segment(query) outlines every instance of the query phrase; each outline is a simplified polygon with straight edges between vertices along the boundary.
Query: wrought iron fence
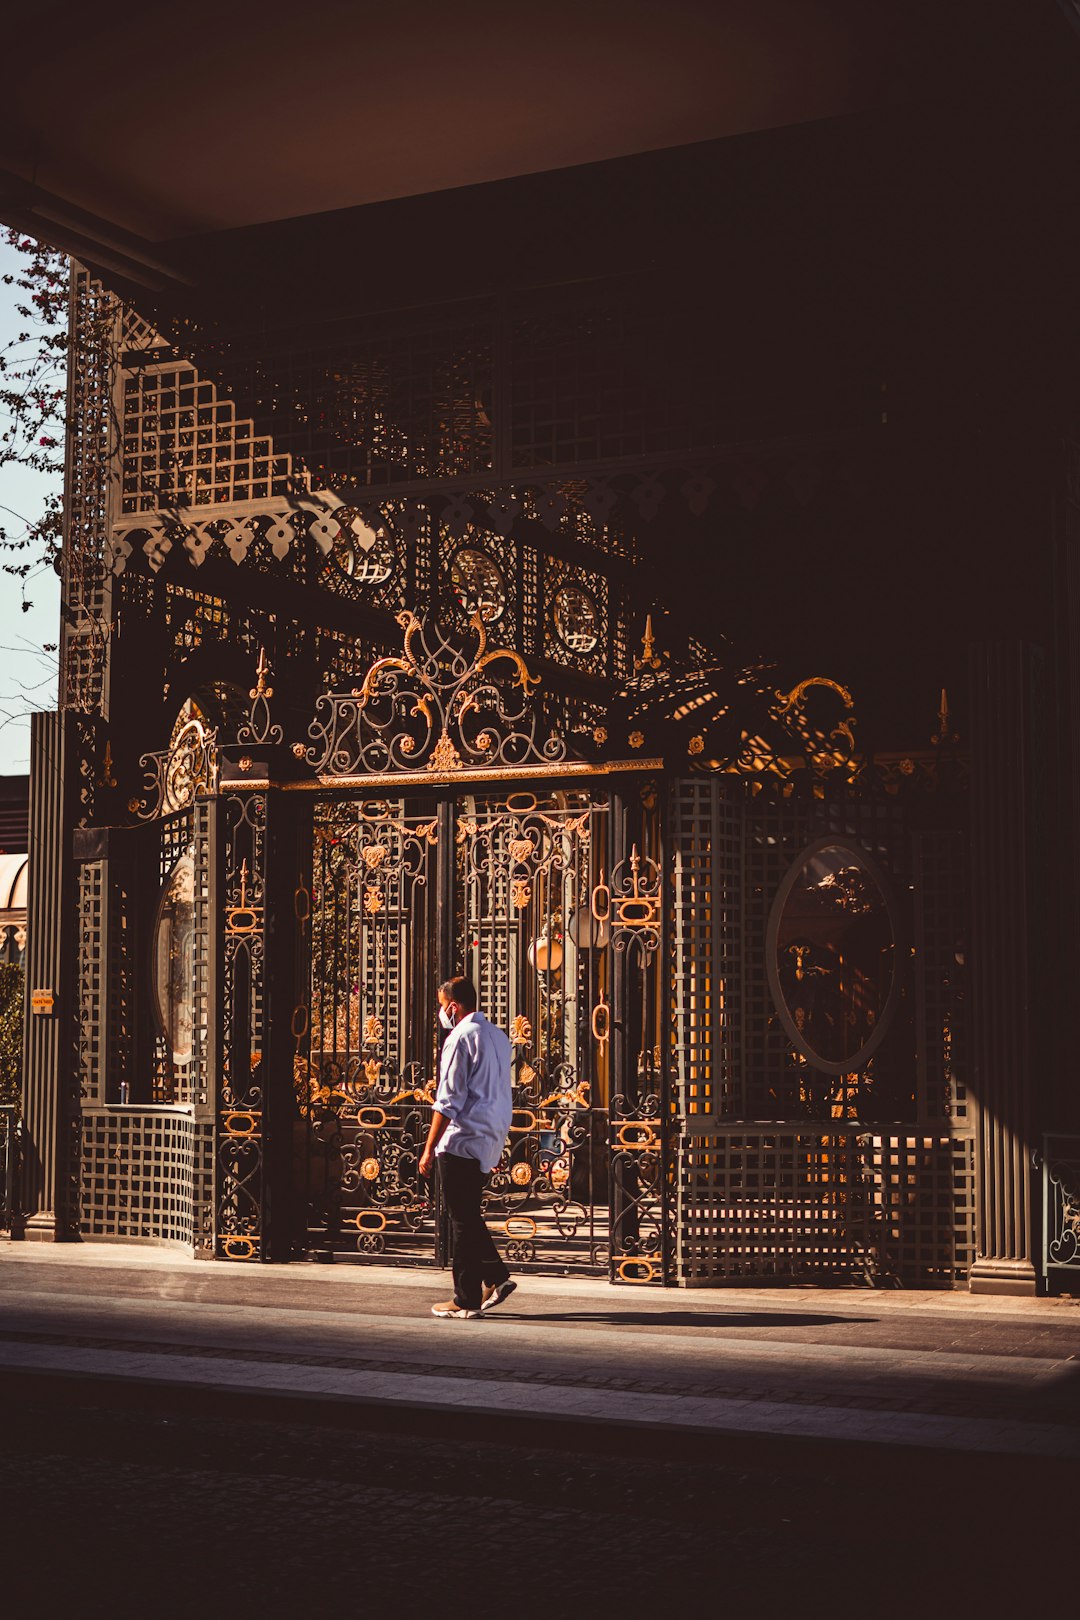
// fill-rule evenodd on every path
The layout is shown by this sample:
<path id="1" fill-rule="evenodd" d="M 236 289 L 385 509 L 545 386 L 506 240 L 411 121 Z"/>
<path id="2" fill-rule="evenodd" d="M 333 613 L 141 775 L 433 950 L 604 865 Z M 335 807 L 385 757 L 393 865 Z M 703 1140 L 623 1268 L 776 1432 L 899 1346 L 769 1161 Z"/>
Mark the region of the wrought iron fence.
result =
<path id="1" fill-rule="evenodd" d="M 1047 1279 L 1051 1271 L 1080 1271 L 1080 1135 L 1053 1134 L 1044 1136 L 1042 1158 L 1043 1204 L 1043 1276 Z"/>
<path id="2" fill-rule="evenodd" d="M 19 1144 L 21 1129 L 15 1104 L 0 1105 L 0 1231 L 12 1231 L 17 1210 L 17 1173 Z"/>

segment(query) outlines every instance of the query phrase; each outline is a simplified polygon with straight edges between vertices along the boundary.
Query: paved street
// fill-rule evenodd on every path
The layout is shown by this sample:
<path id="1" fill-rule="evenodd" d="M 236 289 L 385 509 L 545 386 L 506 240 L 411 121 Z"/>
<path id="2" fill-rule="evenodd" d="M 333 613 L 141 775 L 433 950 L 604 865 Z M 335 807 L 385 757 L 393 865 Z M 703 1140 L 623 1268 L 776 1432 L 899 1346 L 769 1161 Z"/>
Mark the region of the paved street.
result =
<path id="1" fill-rule="evenodd" d="M 1073 1540 L 1069 1510 L 1080 1452 L 1080 1304 L 1070 1300 L 1031 1301 L 811 1289 L 668 1292 L 527 1277 L 504 1309 L 477 1322 L 436 1321 L 427 1307 L 447 1292 L 444 1275 L 377 1268 L 209 1266 L 152 1250 L 0 1244 L 1 1521 L 14 1553 L 14 1591 L 56 1613 L 76 1576 L 94 1573 L 88 1614 L 142 1613 L 155 1570 L 170 1569 L 165 1613 L 210 1600 L 209 1612 L 290 1612 L 297 1606 L 391 1604 L 403 1617 L 428 1611 L 449 1580 L 461 1607 L 477 1582 L 487 1604 L 533 1615 L 605 1593 L 610 1612 L 651 1613 L 679 1592 L 732 1615 L 866 1611 L 948 1613 L 978 1598 L 985 1613 L 1006 1612 L 1035 1556 Z"/>

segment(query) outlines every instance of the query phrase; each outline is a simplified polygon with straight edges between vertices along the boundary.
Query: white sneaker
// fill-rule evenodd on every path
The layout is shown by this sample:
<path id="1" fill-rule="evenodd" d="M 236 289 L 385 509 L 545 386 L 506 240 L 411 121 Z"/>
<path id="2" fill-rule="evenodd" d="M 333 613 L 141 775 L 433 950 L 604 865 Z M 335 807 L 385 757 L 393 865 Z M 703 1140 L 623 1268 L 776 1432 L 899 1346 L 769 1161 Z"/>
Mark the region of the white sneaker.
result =
<path id="1" fill-rule="evenodd" d="M 517 1284 L 512 1280 L 508 1279 L 497 1285 L 484 1286 L 481 1307 L 481 1311 L 486 1312 L 503 1303 L 516 1288 Z"/>

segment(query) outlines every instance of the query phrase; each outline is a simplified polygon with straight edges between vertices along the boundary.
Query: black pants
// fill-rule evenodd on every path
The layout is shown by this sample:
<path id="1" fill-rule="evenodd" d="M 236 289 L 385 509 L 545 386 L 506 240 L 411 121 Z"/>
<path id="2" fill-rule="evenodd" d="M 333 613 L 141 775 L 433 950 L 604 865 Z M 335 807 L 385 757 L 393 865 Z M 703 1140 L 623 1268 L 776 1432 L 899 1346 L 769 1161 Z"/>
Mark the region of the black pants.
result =
<path id="1" fill-rule="evenodd" d="M 451 1227 L 455 1303 L 463 1309 L 477 1309 L 481 1306 L 483 1286 L 501 1283 L 509 1278 L 509 1270 L 499 1254 L 481 1213 L 481 1199 L 487 1175 L 476 1159 L 444 1153 L 438 1156 L 442 1190 L 449 1212 Z"/>

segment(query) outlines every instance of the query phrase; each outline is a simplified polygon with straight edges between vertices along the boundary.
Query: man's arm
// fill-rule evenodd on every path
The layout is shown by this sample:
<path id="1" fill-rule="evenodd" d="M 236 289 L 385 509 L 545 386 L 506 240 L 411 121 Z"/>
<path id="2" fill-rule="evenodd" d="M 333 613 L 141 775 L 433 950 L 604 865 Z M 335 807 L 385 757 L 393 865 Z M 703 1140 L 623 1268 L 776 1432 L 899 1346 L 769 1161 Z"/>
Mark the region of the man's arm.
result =
<path id="1" fill-rule="evenodd" d="M 436 1146 L 443 1133 L 450 1121 L 448 1116 L 434 1110 L 431 1124 L 425 1146 L 419 1162 L 419 1173 L 426 1178 L 430 1175 L 434 1159 Z"/>
<path id="2" fill-rule="evenodd" d="M 427 1139 L 419 1164 L 420 1175 L 426 1176 L 430 1174 L 434 1159 L 436 1146 L 446 1128 L 459 1114 L 466 1099 L 469 1062 L 468 1050 L 459 1033 L 450 1037 L 454 1044 L 443 1052 L 444 1064 L 437 1091 L 432 1120 Z"/>

